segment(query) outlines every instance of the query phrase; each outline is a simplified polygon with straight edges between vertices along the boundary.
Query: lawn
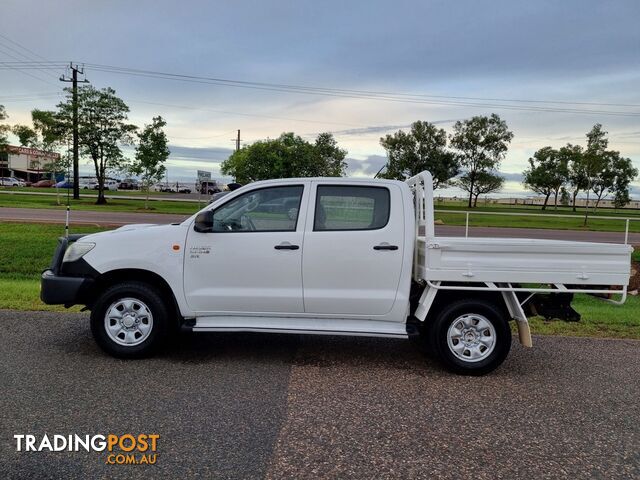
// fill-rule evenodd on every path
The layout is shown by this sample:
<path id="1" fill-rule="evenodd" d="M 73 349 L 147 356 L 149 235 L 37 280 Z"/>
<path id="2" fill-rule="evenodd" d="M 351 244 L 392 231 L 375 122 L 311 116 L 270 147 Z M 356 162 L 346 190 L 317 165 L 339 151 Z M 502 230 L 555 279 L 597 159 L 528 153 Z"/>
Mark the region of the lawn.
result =
<path id="1" fill-rule="evenodd" d="M 82 197 L 78 200 L 69 199 L 72 210 L 79 210 L 116 211 L 161 213 L 190 215 L 198 211 L 198 202 L 183 202 L 167 200 L 149 202 L 150 209 L 144 209 L 144 198 L 139 199 L 108 199 L 106 205 L 96 205 L 94 198 Z M 52 209 L 62 209 L 66 208 L 67 196 L 60 195 L 60 206 L 55 196 L 32 195 L 20 195 L 0 194 L 0 207 L 29 208 Z M 202 207 L 206 204 L 203 202 Z"/>
<path id="2" fill-rule="evenodd" d="M 470 227 L 507 227 L 576 230 L 624 232 L 626 217 L 638 219 L 630 222 L 630 232 L 640 232 L 640 213 L 635 210 L 600 209 L 595 213 L 591 211 L 588 225 L 584 228 L 582 218 L 571 218 L 570 215 L 576 215 L 570 208 L 564 207 L 542 211 L 539 206 L 511 206 L 499 204 L 486 204 L 474 209 L 470 217 Z M 149 202 L 150 209 L 144 209 L 144 199 L 140 192 L 135 192 L 141 199 L 107 199 L 107 205 L 96 205 L 93 197 L 84 197 L 78 200 L 70 200 L 72 209 L 81 210 L 165 213 L 191 215 L 199 209 L 199 202 L 184 202 L 168 200 L 157 200 Z M 0 207 L 59 209 L 65 208 L 67 198 L 65 190 L 60 196 L 60 206 L 55 196 L 31 195 L 13 195 L 0 193 Z M 461 202 L 437 202 L 435 218 L 447 225 L 464 225 L 466 206 Z M 485 214 L 481 212 L 494 213 L 536 213 L 544 216 L 506 216 Z M 621 220 L 604 220 L 602 216 L 617 217 Z M 115 192 L 126 196 L 133 192 Z M 41 191 L 46 189 L 19 189 Z M 562 215 L 566 218 L 553 216 Z"/>
<path id="3" fill-rule="evenodd" d="M 5 223 L 0 223 L 0 307 L 21 310 L 42 310 L 65 311 L 61 306 L 53 307 L 42 304 L 39 300 L 39 275 L 49 264 L 57 242 L 57 238 L 63 234 L 63 227 L 55 225 L 44 225 Z M 630 338 L 640 339 L 640 297 L 630 297 L 624 306 L 615 306 L 585 295 L 577 295 L 573 305 L 584 318 L 578 323 L 569 323 L 557 321 L 547 322 L 538 318 L 531 319 L 532 334 L 545 334 Z M 74 233 L 88 233 L 106 230 L 96 227 L 84 226 L 74 228 Z M 640 258 L 636 251 L 636 258 Z M 74 307 L 76 311 L 80 308 Z"/>
<path id="4" fill-rule="evenodd" d="M 615 220 L 602 219 L 597 216 L 590 218 L 586 227 L 583 226 L 583 220 L 579 218 L 543 216 L 524 216 L 512 215 L 506 216 L 486 214 L 470 214 L 469 227 L 497 227 L 528 228 L 566 230 L 625 232 L 625 219 Z M 439 211 L 435 213 L 436 220 L 440 220 L 446 225 L 465 225 L 465 213 L 452 210 L 445 212 Z M 640 219 L 630 222 L 629 232 L 640 232 Z M 623 235 L 620 235 L 620 242 L 623 243 Z"/>
<path id="5" fill-rule="evenodd" d="M 4 191 L 11 192 L 23 192 L 46 193 L 56 193 L 56 189 L 51 187 L 47 188 L 21 187 L 16 187 L 0 186 L 0 192 Z M 105 196 L 145 196 L 146 192 L 139 190 L 120 190 L 116 191 L 105 191 Z M 97 190 L 84 189 L 80 189 L 80 195 L 88 195 L 97 196 Z M 166 192 L 157 192 L 153 191 L 149 194 L 154 197 L 159 197 L 171 194 Z M 72 189 L 57 189 L 60 195 L 66 197 L 68 190 L 72 193 Z"/>

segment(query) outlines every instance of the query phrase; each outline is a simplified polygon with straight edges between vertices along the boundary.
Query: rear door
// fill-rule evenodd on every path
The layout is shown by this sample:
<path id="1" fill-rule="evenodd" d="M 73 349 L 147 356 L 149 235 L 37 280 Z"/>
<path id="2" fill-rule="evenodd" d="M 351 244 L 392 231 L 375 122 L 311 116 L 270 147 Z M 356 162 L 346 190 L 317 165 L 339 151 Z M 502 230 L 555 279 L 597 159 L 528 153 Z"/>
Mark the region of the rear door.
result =
<path id="1" fill-rule="evenodd" d="M 354 183 L 314 183 L 305 228 L 303 260 L 303 286 L 305 313 L 340 315 L 384 315 L 391 311 L 395 302 L 401 274 L 404 244 L 404 221 L 401 190 L 397 185 L 385 184 L 378 186 Z"/>

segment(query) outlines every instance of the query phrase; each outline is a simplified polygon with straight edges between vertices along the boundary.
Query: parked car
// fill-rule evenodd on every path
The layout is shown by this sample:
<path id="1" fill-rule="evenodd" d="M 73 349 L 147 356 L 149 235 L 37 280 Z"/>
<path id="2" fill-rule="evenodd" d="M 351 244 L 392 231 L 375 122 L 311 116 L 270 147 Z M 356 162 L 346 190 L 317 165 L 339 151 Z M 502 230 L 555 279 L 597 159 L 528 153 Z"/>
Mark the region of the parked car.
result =
<path id="1" fill-rule="evenodd" d="M 155 183 L 151 188 L 152 191 L 160 192 L 175 193 L 176 193 L 175 184 L 165 183 Z"/>
<path id="2" fill-rule="evenodd" d="M 631 246 L 627 245 L 534 239 L 445 237 L 435 235 L 432 176 L 426 171 L 404 182 L 379 179 L 337 178 L 282 179 L 256 182 L 225 195 L 181 223 L 169 225 L 127 225 L 114 231 L 61 238 L 49 269 L 41 275 L 41 298 L 46 304 L 85 305 L 91 310 L 91 329 L 97 344 L 115 357 L 132 358 L 152 354 L 177 326 L 196 332 L 243 331 L 402 338 L 417 337 L 451 372 L 478 375 L 490 372 L 503 362 L 511 347 L 510 319 L 515 321 L 522 345 L 533 346 L 527 317 L 556 304 L 558 312 L 568 311 L 572 292 L 620 296 L 623 303 L 630 277 Z M 291 197 L 297 200 L 289 210 L 265 213 L 262 205 L 278 202 L 289 205 Z"/>
<path id="3" fill-rule="evenodd" d="M 179 193 L 183 193 L 190 194 L 192 191 L 191 187 L 189 185 L 183 184 L 178 184 L 177 187 L 177 192 Z"/>
<path id="4" fill-rule="evenodd" d="M 140 186 L 139 182 L 135 179 L 123 179 L 119 184 L 118 188 L 121 190 L 139 190 Z"/>
<path id="5" fill-rule="evenodd" d="M 68 189 L 72 189 L 73 187 L 73 182 L 67 180 L 63 180 L 63 181 L 58 182 L 53 185 L 52 186 L 52 187 L 59 188 Z"/>
<path id="6" fill-rule="evenodd" d="M 31 184 L 31 187 L 38 188 L 48 188 L 54 186 L 56 182 L 52 180 L 41 180 Z"/>
<path id="7" fill-rule="evenodd" d="M 105 179 L 104 186 L 104 190 L 107 191 L 118 191 L 119 181 L 111 179 Z M 99 189 L 99 185 L 97 181 L 93 185 L 93 189 L 97 190 Z"/>
<path id="8" fill-rule="evenodd" d="M 203 194 L 214 195 L 212 194 L 218 193 L 222 191 L 222 189 L 218 182 L 214 180 L 204 181 L 200 182 L 200 193 Z"/>
<path id="9" fill-rule="evenodd" d="M 3 186 L 20 187 L 24 187 L 26 186 L 26 182 L 22 180 L 15 177 L 0 177 L 0 185 Z"/>
<path id="10" fill-rule="evenodd" d="M 85 190 L 97 188 L 96 186 L 97 184 L 97 179 L 94 177 L 92 177 L 87 178 L 80 178 L 79 181 L 79 188 Z"/>

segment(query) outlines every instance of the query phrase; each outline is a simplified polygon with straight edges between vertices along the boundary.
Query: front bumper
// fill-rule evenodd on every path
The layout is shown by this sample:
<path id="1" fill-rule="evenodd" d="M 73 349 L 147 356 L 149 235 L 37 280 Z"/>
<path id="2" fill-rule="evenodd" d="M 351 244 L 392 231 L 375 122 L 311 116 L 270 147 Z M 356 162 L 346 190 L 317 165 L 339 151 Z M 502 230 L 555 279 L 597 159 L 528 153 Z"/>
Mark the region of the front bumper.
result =
<path id="1" fill-rule="evenodd" d="M 63 264 L 63 257 L 69 243 L 79 240 L 85 235 L 78 234 L 60 238 L 49 269 L 45 270 L 41 276 L 41 285 L 40 298 L 45 304 L 70 306 L 76 304 L 86 304 L 87 294 L 93 285 L 97 276 L 97 272 L 85 262 L 82 258 L 74 262 Z"/>
<path id="2" fill-rule="evenodd" d="M 41 276 L 41 285 L 40 298 L 45 304 L 54 305 L 71 305 L 84 303 L 86 293 L 95 281 L 91 278 L 58 276 L 50 269 L 43 272 Z"/>

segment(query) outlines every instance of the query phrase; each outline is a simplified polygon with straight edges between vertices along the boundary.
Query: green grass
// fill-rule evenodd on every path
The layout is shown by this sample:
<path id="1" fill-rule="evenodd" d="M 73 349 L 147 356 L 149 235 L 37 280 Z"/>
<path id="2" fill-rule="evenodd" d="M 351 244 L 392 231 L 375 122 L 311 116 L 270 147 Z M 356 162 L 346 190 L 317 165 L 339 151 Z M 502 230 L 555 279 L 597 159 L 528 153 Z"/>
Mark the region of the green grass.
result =
<path id="1" fill-rule="evenodd" d="M 640 339 L 640 298 L 636 296 L 629 296 L 624 306 L 615 306 L 593 297 L 586 295 L 576 295 L 572 304 L 575 310 L 581 314 L 582 318 L 580 322 L 546 321 L 538 317 L 530 320 L 531 332 L 535 334 L 552 335 L 564 335 L 598 337 L 625 338 Z"/>
<path id="2" fill-rule="evenodd" d="M 17 279 L 15 278 L 9 279 L 0 274 L 0 309 L 9 309 L 25 311 L 57 311 L 61 312 L 68 311 L 72 311 L 76 312 L 81 310 L 81 306 L 75 306 L 68 309 L 61 305 L 52 306 L 43 304 L 40 300 L 40 284 L 38 280 L 32 279 Z"/>
<path id="3" fill-rule="evenodd" d="M 640 232 L 640 211 L 633 209 L 622 209 L 600 208 L 595 212 L 590 208 L 588 225 L 583 227 L 584 208 L 578 208 L 578 212 L 573 212 L 571 207 L 560 207 L 556 210 L 552 207 L 542 211 L 541 206 L 527 205 L 509 205 L 489 203 L 483 203 L 473 209 L 468 209 L 465 203 L 460 201 L 435 201 L 435 210 L 446 211 L 436 213 L 434 218 L 442 220 L 446 225 L 465 225 L 465 216 L 464 211 L 471 211 L 469 227 L 502 227 L 602 231 L 625 232 L 625 218 L 635 218 L 639 220 L 630 222 L 629 232 Z M 518 213 L 537 214 L 543 216 L 509 216 L 482 214 L 475 214 L 472 212 L 503 213 Z M 598 217 L 619 217 L 621 220 L 613 220 L 603 219 Z M 556 215 L 566 216 L 567 218 L 557 217 Z M 577 215 L 582 218 L 570 218 Z"/>
<path id="4" fill-rule="evenodd" d="M 149 202 L 150 209 L 144 209 L 144 197 L 139 200 L 135 199 L 107 199 L 107 205 L 96 205 L 95 200 L 91 198 L 82 197 L 78 200 L 70 200 L 71 208 L 77 210 L 114 211 L 178 214 L 190 215 L 198 211 L 198 202 L 183 202 L 167 200 Z M 66 208 L 67 197 L 61 195 L 59 206 L 55 196 L 27 195 L 18 195 L 0 194 L 0 207 L 28 208 L 51 209 L 62 209 Z M 206 204 L 203 202 L 202 207 Z"/>
<path id="5" fill-rule="evenodd" d="M 54 225 L 18 224 L 10 223 L 0 223 L 0 308 L 4 308 L 20 310 L 32 310 L 65 311 L 63 306 L 48 306 L 39 301 L 39 277 L 41 272 L 48 267 L 57 244 L 57 239 L 65 233 L 62 226 Z M 94 226 L 79 226 L 73 228 L 73 233 L 90 233 L 105 230 Z M 74 307 L 73 311 L 78 311 L 80 307 Z"/>
<path id="6" fill-rule="evenodd" d="M 26 192 L 49 193 L 56 193 L 56 189 L 51 187 L 44 188 L 24 187 L 14 187 L 0 186 L 0 191 L 15 192 Z M 119 190 L 117 191 L 105 191 L 105 195 L 110 196 L 145 196 L 145 192 L 140 190 Z M 90 195 L 97 196 L 97 190 L 84 189 L 80 188 L 80 195 Z M 151 191 L 149 196 L 159 197 L 171 194 L 168 192 L 157 192 Z M 59 194 L 66 197 L 67 189 L 58 189 Z"/>
<path id="7" fill-rule="evenodd" d="M 552 208 L 544 211 L 539 206 L 523 205 L 506 205 L 489 203 L 478 206 L 473 212 L 506 213 L 536 213 L 544 216 L 506 216 L 471 213 L 470 220 L 470 227 L 505 227 L 597 231 L 624 232 L 626 217 L 639 219 L 630 223 L 630 232 L 640 233 L 640 211 L 628 209 L 624 210 L 607 209 L 601 208 L 596 212 L 591 211 L 588 225 L 584 228 L 582 218 L 571 218 L 570 215 L 581 215 L 581 209 L 575 214 L 570 207 L 559 207 L 557 211 Z M 94 199 L 85 197 L 78 200 L 71 199 L 72 208 L 79 210 L 108 211 L 145 212 L 191 215 L 199 209 L 198 202 L 183 202 L 168 200 L 149 201 L 150 210 L 144 208 L 144 194 L 138 191 L 124 191 L 122 192 L 109 192 L 119 195 L 134 194 L 141 199 L 107 199 L 107 205 L 95 205 Z M 55 196 L 0 194 L 0 207 L 40 208 L 63 209 L 67 199 L 66 191 L 60 195 L 60 206 Z M 436 209 L 445 211 L 436 213 L 435 217 L 448 225 L 464 225 L 466 205 L 459 201 L 436 201 Z M 13 190 L 46 192 L 47 189 L 15 188 Z M 604 220 L 602 216 L 620 217 L 620 220 Z M 566 218 L 554 216 L 563 214 Z"/>
<path id="8" fill-rule="evenodd" d="M 0 223 L 0 278 L 25 280 L 38 278 L 41 272 L 48 267 L 57 244 L 57 239 L 64 234 L 64 229 L 61 225 L 35 224 Z M 91 233 L 107 229 L 93 226 L 77 226 L 72 228 L 72 233 Z"/>
<path id="9" fill-rule="evenodd" d="M 574 218 L 517 216 L 505 216 L 485 214 L 479 215 L 470 214 L 469 227 L 501 227 L 524 228 L 574 230 L 585 231 L 597 231 L 624 232 L 625 228 L 625 224 L 624 220 L 612 220 L 600 219 L 596 216 L 589 219 L 588 225 L 584 228 L 582 219 Z M 461 212 L 456 212 L 452 210 L 451 212 L 441 213 L 435 213 L 435 219 L 443 221 L 445 225 L 465 225 L 465 215 Z M 640 218 L 639 220 L 630 222 L 629 232 L 640 232 Z M 623 234 L 620 238 L 621 244 L 623 241 Z"/>
<path id="10" fill-rule="evenodd" d="M 62 306 L 46 306 L 39 301 L 39 277 L 41 272 L 48 267 L 59 237 L 64 233 L 62 226 L 7 223 L 0 223 L 0 307 L 19 310 L 32 310 L 65 311 Z M 583 317 L 579 323 L 570 323 L 558 321 L 547 322 L 539 318 L 531 319 L 531 329 L 533 334 L 567 335 L 627 338 L 640 339 L 640 297 L 629 297 L 625 305 L 615 306 L 585 295 L 577 295 L 573 303 L 574 307 Z M 73 233 L 89 233 L 106 230 L 98 227 L 83 226 L 73 228 Z M 635 258 L 640 260 L 640 254 L 636 251 Z M 74 307 L 75 312 L 80 307 Z"/>

